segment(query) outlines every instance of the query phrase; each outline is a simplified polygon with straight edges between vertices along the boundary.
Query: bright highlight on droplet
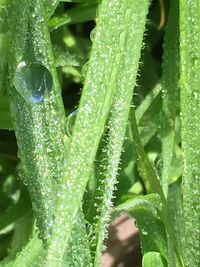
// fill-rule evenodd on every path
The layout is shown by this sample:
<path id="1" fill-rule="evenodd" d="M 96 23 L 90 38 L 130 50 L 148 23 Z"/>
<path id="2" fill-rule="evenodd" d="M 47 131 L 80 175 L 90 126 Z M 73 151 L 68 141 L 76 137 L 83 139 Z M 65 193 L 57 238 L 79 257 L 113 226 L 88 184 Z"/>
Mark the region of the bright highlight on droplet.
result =
<path id="1" fill-rule="evenodd" d="M 67 119 L 66 120 L 66 132 L 69 138 L 70 136 L 71 138 L 73 128 L 75 121 L 77 113 L 77 110 L 74 111 L 68 115 Z"/>
<path id="2" fill-rule="evenodd" d="M 30 101 L 39 102 L 43 101 L 48 94 L 52 90 L 53 84 L 52 76 L 47 68 L 40 64 L 36 63 L 26 64 L 23 60 L 18 66 L 18 68 L 14 83 L 16 89 L 24 99 Z"/>

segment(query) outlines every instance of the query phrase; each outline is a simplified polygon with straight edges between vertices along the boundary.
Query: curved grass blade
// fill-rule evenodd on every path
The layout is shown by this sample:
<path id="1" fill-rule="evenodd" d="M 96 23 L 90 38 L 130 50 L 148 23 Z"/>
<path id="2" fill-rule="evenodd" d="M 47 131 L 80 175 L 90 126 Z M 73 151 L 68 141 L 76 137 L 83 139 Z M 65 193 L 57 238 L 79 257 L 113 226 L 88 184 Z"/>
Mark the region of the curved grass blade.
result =
<path id="1" fill-rule="evenodd" d="M 115 139 L 118 139 L 119 145 L 115 147 L 110 138 L 108 150 L 115 149 L 107 153 L 111 160 L 114 151 L 115 152 L 118 147 L 119 149 L 113 162 L 108 166 L 109 170 L 114 166 L 113 181 L 117 172 L 117 168 L 123 139 L 126 128 L 129 107 L 131 100 L 133 87 L 135 83 L 145 22 L 145 18 L 149 2 L 145 0 L 139 5 L 135 5 L 136 2 L 106 1 L 102 2 L 100 11 L 87 74 L 80 105 L 71 140 L 65 177 L 63 180 L 59 199 L 57 205 L 57 211 L 54 230 L 52 240 L 50 240 L 47 264 L 51 264 L 51 266 L 60 266 L 62 256 L 65 250 L 66 242 L 69 238 L 71 230 L 71 225 L 79 207 L 92 167 L 100 140 L 104 131 L 104 127 L 113 99 L 113 95 L 120 95 L 120 101 L 114 100 L 112 116 L 112 124 L 110 128 Z M 114 134 L 113 122 L 117 122 L 115 128 L 120 121 L 124 127 Z M 134 23 L 139 23 L 141 27 L 135 30 Z M 118 123 L 117 116 L 121 111 L 123 115 L 123 120 L 120 114 Z M 121 97 L 120 90 L 125 92 L 125 96 Z M 101 242 L 103 237 L 100 237 Z M 109 207 L 110 200 L 108 200 Z"/>
<path id="2" fill-rule="evenodd" d="M 181 134 L 183 165 L 183 181 L 182 185 L 183 195 L 183 200 L 185 223 L 185 236 L 184 245 L 185 249 L 184 254 L 186 266 L 200 266 L 200 182 L 200 102 L 200 52 L 200 33 L 199 29 L 200 21 L 200 8 L 198 0 L 188 1 L 182 0 L 179 1 L 180 5 L 180 69 L 181 77 L 180 75 L 181 108 Z"/>
<path id="3" fill-rule="evenodd" d="M 46 18 L 48 21 L 53 14 L 55 10 L 61 1 L 62 0 L 42 0 L 42 3 L 43 1 L 45 12 Z"/>
<path id="4" fill-rule="evenodd" d="M 2 214 L 0 218 L 0 230 L 1 230 L 22 216 L 22 215 L 30 210 L 31 206 L 27 198 L 22 198 L 24 199 L 20 199 L 15 205 L 11 207 Z"/>
<path id="5" fill-rule="evenodd" d="M 163 164 L 162 173 L 162 186 L 165 195 L 167 198 L 168 186 L 170 179 L 170 171 L 172 162 L 172 158 L 174 153 L 175 137 L 175 122 L 176 114 L 178 110 L 179 94 L 179 60 L 178 43 L 179 37 L 178 20 L 179 16 L 178 11 L 178 1 L 174 0 L 171 6 L 168 18 L 168 22 L 166 28 L 164 44 L 163 66 L 163 71 L 162 82 L 163 86 L 162 93 L 162 160 Z"/>
<path id="6" fill-rule="evenodd" d="M 150 252 L 146 253 L 143 257 L 142 262 L 142 267 L 166 267 L 168 266 L 166 261 L 164 257 L 162 257 L 162 255 L 160 253 L 156 252 Z"/>
<path id="7" fill-rule="evenodd" d="M 133 109 L 131 109 L 130 114 L 131 127 L 133 138 L 135 145 L 136 152 L 139 160 L 138 161 L 138 165 L 139 171 L 144 182 L 147 188 L 149 188 L 151 192 L 154 192 L 159 194 L 161 198 L 163 205 L 166 205 L 166 202 L 164 194 L 162 188 L 153 168 L 150 162 L 142 145 L 141 142 L 138 130 L 137 121 L 136 123 L 135 113 Z"/>
<path id="8" fill-rule="evenodd" d="M 103 145 L 99 171 L 97 168 L 97 181 L 98 179 L 97 194 L 95 204 L 98 208 L 96 227 L 96 250 L 94 262 L 94 266 L 100 266 L 100 258 L 103 247 L 103 243 L 106 236 L 106 233 L 109 220 L 109 215 L 111 211 L 114 187 L 117 181 L 118 170 L 122 149 L 125 134 L 127 126 L 128 118 L 133 92 L 134 85 L 135 85 L 139 62 L 140 55 L 142 44 L 142 40 L 145 27 L 145 21 L 148 10 L 148 1 L 143 1 L 143 5 L 139 7 L 136 2 L 129 6 L 130 10 L 129 14 L 126 13 L 125 23 L 126 25 L 126 29 L 123 34 L 123 38 L 120 43 L 120 49 L 124 49 L 117 63 L 119 67 L 116 82 L 116 89 L 107 124 L 107 136 L 105 139 L 105 145 Z M 137 24 L 137 32 L 132 28 L 132 24 Z M 132 45 L 134 42 L 134 50 Z M 134 57 L 134 63 L 132 60 Z M 127 75 L 129 72 L 130 76 Z"/>
<path id="9" fill-rule="evenodd" d="M 33 267 L 40 266 L 42 265 L 33 265 L 37 262 L 37 264 L 40 262 L 40 259 L 38 259 L 38 255 L 40 251 L 44 249 L 43 248 L 42 240 L 38 238 L 37 234 L 34 234 L 34 235 L 24 249 L 19 253 L 18 253 L 16 259 L 15 257 L 12 253 L 6 258 L 1 262 L 1 266 L 4 267 L 25 267 L 29 266 Z"/>
<path id="10" fill-rule="evenodd" d="M 100 2 L 100 0 L 59 0 L 62 2 L 76 3 L 80 3 L 85 4 L 83 3 L 87 4 L 96 2 Z"/>
<path id="11" fill-rule="evenodd" d="M 123 193 L 126 193 L 138 178 L 136 170 L 136 155 L 131 128 L 129 121 L 127 128 L 123 146 L 123 152 L 121 156 L 120 162 L 120 166 L 117 186 L 117 190 L 115 192 L 116 202 Z M 150 113 L 149 110 L 154 110 L 150 107 L 157 103 L 157 97 L 159 100 L 161 93 L 161 86 L 162 85 L 158 84 L 149 92 L 142 102 L 137 108 L 135 112 L 136 114 L 136 119 L 138 123 L 145 121 L 143 126 L 138 125 L 138 128 L 142 144 L 145 146 L 155 134 L 158 130 L 159 121 L 159 116 L 155 116 L 155 111 Z M 156 114 L 159 114 L 161 110 L 161 105 L 158 105 L 158 109 L 156 109 Z M 148 122 L 145 118 L 147 112 L 148 114 Z"/>
<path id="12" fill-rule="evenodd" d="M 117 213 L 126 212 L 135 218 L 137 222 L 137 225 L 140 231 L 140 234 L 142 250 L 143 255 L 151 251 L 158 252 L 167 260 L 168 257 L 167 252 L 167 238 L 165 228 L 163 224 L 158 217 L 158 211 L 162 209 L 160 201 L 160 197 L 156 194 L 150 194 L 146 196 L 136 197 L 132 199 L 127 201 L 116 208 L 113 215 L 116 216 Z"/>
<path id="13" fill-rule="evenodd" d="M 2 95 L 6 93 L 6 87 L 7 89 L 6 82 L 6 77 L 8 72 L 7 67 L 7 58 L 8 50 L 7 52 L 9 45 L 9 41 L 6 35 L 7 34 L 1 34 L 0 32 L 0 52 L 2 56 L 1 55 L 0 64 L 0 95 Z"/>
<path id="14" fill-rule="evenodd" d="M 89 21 L 94 20 L 96 16 L 97 4 L 91 4 L 93 5 L 88 5 L 84 6 L 76 7 L 69 10 L 65 13 L 62 14 L 62 16 L 53 16 L 48 23 L 50 31 L 54 30 L 64 25 L 69 25 L 86 22 Z"/>
<path id="15" fill-rule="evenodd" d="M 165 35 L 164 45 L 163 68 L 163 73 L 162 80 L 163 84 L 162 111 L 162 161 L 163 165 L 162 170 L 162 179 L 161 181 L 164 193 L 166 197 L 168 196 L 170 216 L 172 216 L 172 220 L 174 228 L 175 238 L 176 238 L 179 251 L 182 255 L 182 250 L 180 246 L 180 240 L 179 240 L 181 230 L 177 231 L 177 228 L 182 227 L 180 224 L 182 222 L 182 218 L 180 215 L 179 217 L 175 214 L 180 212 L 180 206 L 175 206 L 179 209 L 175 210 L 174 207 L 175 203 L 177 203 L 178 195 L 174 198 L 174 197 L 171 191 L 172 186 L 169 189 L 169 184 L 171 179 L 172 171 L 172 162 L 175 150 L 175 126 L 176 114 L 178 110 L 179 94 L 179 46 L 179 35 L 178 22 L 179 16 L 178 5 L 178 1 L 173 1 L 171 3 Z M 169 266 L 173 266 L 176 265 L 176 255 L 173 242 L 168 235 L 169 259 Z"/>
<path id="16" fill-rule="evenodd" d="M 142 178 L 147 188 L 152 192 L 156 193 L 160 196 L 163 207 L 163 209 L 161 213 L 160 214 L 162 220 L 171 239 L 172 239 L 178 260 L 181 266 L 183 266 L 183 263 L 175 235 L 174 230 L 171 224 L 171 221 L 169 212 L 169 208 L 162 189 L 160 182 L 157 177 L 153 168 L 141 143 L 136 121 L 134 110 L 131 110 L 131 115 L 130 113 L 132 125 L 131 126 L 133 138 L 135 144 L 135 148 L 138 158 L 138 168 Z"/>
<path id="17" fill-rule="evenodd" d="M 152 106 L 156 105 L 154 104 L 156 100 L 156 99 L 160 97 L 160 95 L 162 87 L 160 83 L 158 83 L 147 95 L 142 102 L 137 108 L 135 112 L 136 119 L 139 125 L 140 126 L 147 123 L 147 121 L 149 118 L 146 120 L 144 119 L 145 113 L 148 113 L 149 116 L 149 110 L 152 109 Z"/>

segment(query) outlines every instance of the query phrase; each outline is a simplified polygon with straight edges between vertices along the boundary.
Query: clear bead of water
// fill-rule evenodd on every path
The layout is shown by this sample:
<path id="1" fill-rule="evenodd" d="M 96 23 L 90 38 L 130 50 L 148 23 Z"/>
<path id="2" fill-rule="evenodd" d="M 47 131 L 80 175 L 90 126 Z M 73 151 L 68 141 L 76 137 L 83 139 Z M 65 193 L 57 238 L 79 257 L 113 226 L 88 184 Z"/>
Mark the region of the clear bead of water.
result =
<path id="1" fill-rule="evenodd" d="M 21 62 L 18 66 L 17 72 L 15 77 L 14 84 L 16 89 L 20 94 L 26 101 L 39 102 L 43 101 L 48 95 L 52 89 L 53 85 L 53 82 L 52 77 L 48 69 L 44 66 L 40 64 L 36 63 L 26 64 L 25 62 Z"/>
<path id="2" fill-rule="evenodd" d="M 70 113 L 67 117 L 66 122 L 66 132 L 69 138 L 70 137 L 71 137 L 73 129 L 73 128 L 77 114 L 77 110 L 74 110 L 74 111 Z"/>

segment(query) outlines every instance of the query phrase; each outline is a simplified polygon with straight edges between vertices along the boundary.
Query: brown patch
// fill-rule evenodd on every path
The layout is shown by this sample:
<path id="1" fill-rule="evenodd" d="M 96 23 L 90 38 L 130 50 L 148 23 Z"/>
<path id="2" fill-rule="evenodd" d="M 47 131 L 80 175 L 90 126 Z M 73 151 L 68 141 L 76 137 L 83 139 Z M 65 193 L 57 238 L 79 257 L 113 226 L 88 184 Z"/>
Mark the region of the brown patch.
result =
<path id="1" fill-rule="evenodd" d="M 121 215 L 121 216 L 115 219 L 109 227 L 109 231 L 107 243 L 107 249 L 102 257 L 102 267 L 141 267 L 141 257 L 139 239 L 139 234 L 137 228 L 135 227 L 133 219 L 124 214 Z"/>

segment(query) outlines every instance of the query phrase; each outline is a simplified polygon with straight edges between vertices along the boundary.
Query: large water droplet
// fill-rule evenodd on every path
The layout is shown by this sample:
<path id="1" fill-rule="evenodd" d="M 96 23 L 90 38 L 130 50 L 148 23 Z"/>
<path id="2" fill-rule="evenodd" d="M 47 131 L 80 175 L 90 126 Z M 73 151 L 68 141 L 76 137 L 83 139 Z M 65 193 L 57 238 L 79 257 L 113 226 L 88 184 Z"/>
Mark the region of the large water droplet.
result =
<path id="1" fill-rule="evenodd" d="M 71 138 L 73 128 L 77 113 L 77 110 L 74 111 L 68 115 L 68 116 L 66 120 L 66 132 L 69 138 L 70 136 Z"/>
<path id="2" fill-rule="evenodd" d="M 48 69 L 42 65 L 37 63 L 26 64 L 25 62 L 21 62 L 18 66 L 17 72 L 14 81 L 15 88 L 26 101 L 40 102 L 44 100 L 44 99 L 49 93 L 52 89 L 53 85 L 53 82 L 52 77 Z"/>

